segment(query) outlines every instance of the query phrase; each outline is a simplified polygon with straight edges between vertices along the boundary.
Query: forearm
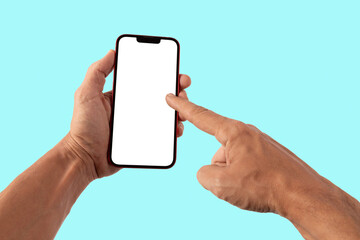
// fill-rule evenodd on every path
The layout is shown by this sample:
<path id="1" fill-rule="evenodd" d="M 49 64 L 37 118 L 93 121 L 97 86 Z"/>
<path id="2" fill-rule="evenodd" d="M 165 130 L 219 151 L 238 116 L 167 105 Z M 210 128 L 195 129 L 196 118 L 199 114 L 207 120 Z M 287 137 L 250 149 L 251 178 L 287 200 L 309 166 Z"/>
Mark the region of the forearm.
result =
<path id="1" fill-rule="evenodd" d="M 308 185 L 308 187 L 299 188 L 295 191 L 289 191 L 291 196 L 288 200 L 287 208 L 285 217 L 289 219 L 306 239 L 360 239 L 360 203 L 355 199 L 327 180 L 320 177 L 321 179 L 318 184 Z"/>
<path id="2" fill-rule="evenodd" d="M 53 239 L 58 230 L 78 197 L 81 193 L 91 181 L 93 179 L 91 169 L 83 163 L 81 159 L 77 153 L 70 148 L 68 135 L 52 149 L 14 180 L 0 195 L 0 239 Z"/>

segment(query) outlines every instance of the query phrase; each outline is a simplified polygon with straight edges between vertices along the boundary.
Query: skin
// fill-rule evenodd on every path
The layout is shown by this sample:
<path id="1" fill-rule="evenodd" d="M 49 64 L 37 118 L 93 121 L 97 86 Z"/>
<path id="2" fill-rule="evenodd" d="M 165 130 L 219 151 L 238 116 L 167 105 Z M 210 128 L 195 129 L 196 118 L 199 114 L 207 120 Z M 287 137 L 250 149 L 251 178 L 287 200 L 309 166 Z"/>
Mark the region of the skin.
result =
<path id="1" fill-rule="evenodd" d="M 184 127 L 181 121 L 188 120 L 200 129 L 214 136 L 222 145 L 213 157 L 211 164 L 201 168 L 197 175 L 200 184 L 220 198 L 242 209 L 263 212 L 274 212 L 290 220 L 306 239 L 360 239 L 360 203 L 321 176 L 304 162 L 287 149 L 253 126 L 222 116 L 189 102 L 184 89 L 190 86 L 191 80 L 187 75 L 181 75 L 179 97 L 169 94 L 166 99 L 169 105 L 179 112 L 179 124 L 177 128 L 177 136 L 182 136 Z M 74 110 L 70 131 L 58 144 L 19 176 L 0 194 L 0 239 L 53 239 L 80 194 L 93 180 L 113 174 L 121 169 L 108 164 L 107 157 L 112 96 L 111 92 L 103 93 L 105 78 L 113 69 L 115 55 L 112 49 L 104 58 L 91 65 L 82 84 L 76 91 Z"/>
<path id="2" fill-rule="evenodd" d="M 188 120 L 201 130 L 214 136 L 221 144 L 211 161 L 210 165 L 203 166 L 197 173 L 197 178 L 201 185 L 218 197 L 242 209 L 260 212 L 271 212 L 279 214 L 292 222 L 305 239 L 360 239 L 360 203 L 342 190 L 320 175 L 293 153 L 254 126 L 224 117 L 200 106 L 196 105 L 185 99 L 169 94 L 166 98 L 168 104 L 182 115 L 184 120 Z"/>
<path id="3" fill-rule="evenodd" d="M 102 93 L 106 77 L 113 69 L 115 57 L 115 52 L 111 49 L 105 57 L 90 66 L 80 87 L 76 90 L 73 116 L 69 133 L 53 148 L 20 175 L 5 189 L 0 194 L 0 239 L 53 239 L 81 192 L 95 179 L 113 174 L 121 169 L 108 163 L 107 156 L 109 136 L 109 121 L 111 113 L 112 92 Z M 186 75 L 180 75 L 180 97 L 186 99 L 185 88 L 189 87 L 191 83 L 190 78 Z M 184 127 L 180 119 L 177 129 L 177 137 L 183 134 Z"/>

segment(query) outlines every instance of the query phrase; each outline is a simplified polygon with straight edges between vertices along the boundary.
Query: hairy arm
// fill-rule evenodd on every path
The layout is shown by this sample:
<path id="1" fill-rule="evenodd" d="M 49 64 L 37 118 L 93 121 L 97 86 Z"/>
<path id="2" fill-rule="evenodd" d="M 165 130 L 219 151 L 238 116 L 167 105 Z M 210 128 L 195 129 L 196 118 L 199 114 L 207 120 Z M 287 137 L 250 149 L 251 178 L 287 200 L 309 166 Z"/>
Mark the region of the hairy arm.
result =
<path id="1" fill-rule="evenodd" d="M 53 239 L 77 198 L 86 187 L 93 179 L 93 169 L 89 168 L 78 155 L 72 150 L 73 146 L 72 138 L 68 135 L 52 149 L 14 180 L 0 195 L 0 239 Z"/>
<path id="2" fill-rule="evenodd" d="M 360 239 L 360 203 L 329 181 L 320 175 L 292 152 L 252 125 L 246 124 L 236 120 L 227 118 L 202 107 L 196 105 L 185 99 L 170 94 L 166 97 L 168 104 L 201 130 L 215 136 L 221 145 L 211 161 L 211 165 L 205 165 L 197 172 L 197 177 L 201 185 L 218 197 L 242 209 L 260 212 L 271 212 L 279 214 L 292 222 L 305 239 Z"/>
<path id="3" fill-rule="evenodd" d="M 105 57 L 90 66 L 83 82 L 76 91 L 74 99 L 74 108 L 70 131 L 59 143 L 14 180 L 9 186 L 0 193 L 0 239 L 53 239 L 78 197 L 91 181 L 116 173 L 121 169 L 108 163 L 107 155 L 110 130 L 109 126 L 112 104 L 112 92 L 102 93 L 106 76 L 112 71 L 114 64 L 115 52 L 111 49 Z M 184 89 L 190 86 L 191 80 L 187 75 L 180 75 L 180 98 L 188 99 Z M 181 136 L 184 129 L 181 117 L 177 127 L 177 137 Z"/>
<path id="4" fill-rule="evenodd" d="M 288 193 L 284 199 L 283 206 L 283 210 L 279 214 L 291 221 L 305 239 L 360 239 L 360 203 L 354 198 L 326 179 L 321 177 L 318 182 L 307 186 L 293 185 L 289 185 Z"/>
<path id="5" fill-rule="evenodd" d="M 109 120 L 111 112 L 111 92 L 102 93 L 106 76 L 113 70 L 115 52 L 110 50 L 105 57 L 91 65 L 86 74 L 84 81 L 75 93 L 74 110 L 70 131 L 60 142 L 13 181 L 0 195 L 0 239 L 53 239 L 77 198 L 90 182 L 97 178 L 110 175 L 120 170 L 107 162 L 107 151 L 109 136 Z"/>

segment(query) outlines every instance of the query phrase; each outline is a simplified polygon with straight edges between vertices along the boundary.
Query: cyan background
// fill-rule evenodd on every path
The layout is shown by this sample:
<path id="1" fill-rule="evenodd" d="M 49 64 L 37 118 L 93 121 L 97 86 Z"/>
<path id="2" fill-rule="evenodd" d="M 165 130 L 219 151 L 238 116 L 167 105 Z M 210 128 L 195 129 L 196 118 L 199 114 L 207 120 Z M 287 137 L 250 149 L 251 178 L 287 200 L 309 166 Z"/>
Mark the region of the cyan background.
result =
<path id="1" fill-rule="evenodd" d="M 0 6 L 0 46 L 1 116 L 0 120 L 1 144 L 0 190 L 4 189 L 12 180 L 58 142 L 68 132 L 73 108 L 73 94 L 82 81 L 88 66 L 114 47 L 116 38 L 123 33 L 170 36 L 178 39 L 181 45 L 180 72 L 190 74 L 193 83 L 188 93 L 191 100 L 219 113 L 257 126 L 290 149 L 324 176 L 358 199 L 360 195 L 359 180 L 360 88 L 360 5 L 359 1 L 326 1 L 82 1 L 63 1 L 56 3 L 52 1 L 1 1 Z M 56 239 L 302 239 L 290 222 L 274 214 L 262 214 L 243 211 L 218 199 L 201 187 L 196 180 L 196 172 L 203 165 L 209 163 L 219 144 L 213 138 L 186 123 L 185 135 L 178 141 L 178 161 L 171 170 L 151 170 L 125 169 L 113 176 L 95 181 L 81 195 L 59 232 Z M 105 89 L 111 90 L 112 74 L 108 79 Z"/>

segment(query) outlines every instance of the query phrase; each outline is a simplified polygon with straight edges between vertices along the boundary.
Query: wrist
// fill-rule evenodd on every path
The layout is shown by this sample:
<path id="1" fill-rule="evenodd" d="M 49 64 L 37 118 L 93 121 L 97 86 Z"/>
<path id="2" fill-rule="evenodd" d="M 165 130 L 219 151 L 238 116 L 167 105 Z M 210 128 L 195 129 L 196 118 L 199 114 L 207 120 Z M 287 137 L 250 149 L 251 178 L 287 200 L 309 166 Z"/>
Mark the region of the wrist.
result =
<path id="1" fill-rule="evenodd" d="M 305 180 L 295 183 L 288 184 L 287 193 L 282 202 L 282 207 L 279 214 L 291 221 L 304 237 L 308 239 L 337 239 L 341 238 L 352 239 L 359 239 L 355 237 L 360 237 L 360 230 L 359 226 L 360 220 L 360 207 L 359 202 L 326 179 L 319 175 L 312 176 Z"/>
<path id="2" fill-rule="evenodd" d="M 69 132 L 62 140 L 59 145 L 60 145 L 62 149 L 61 151 L 68 157 L 66 158 L 70 158 L 74 160 L 76 166 L 81 174 L 89 183 L 97 178 L 97 174 L 96 172 L 94 163 L 91 157 L 86 150 L 83 149 L 74 139 Z"/>

